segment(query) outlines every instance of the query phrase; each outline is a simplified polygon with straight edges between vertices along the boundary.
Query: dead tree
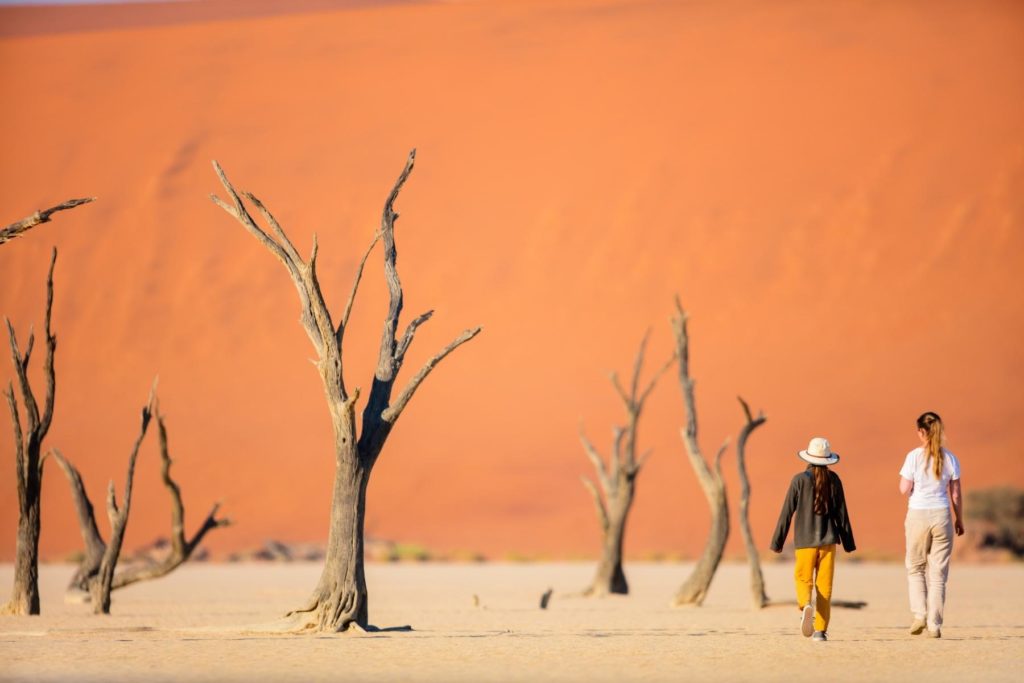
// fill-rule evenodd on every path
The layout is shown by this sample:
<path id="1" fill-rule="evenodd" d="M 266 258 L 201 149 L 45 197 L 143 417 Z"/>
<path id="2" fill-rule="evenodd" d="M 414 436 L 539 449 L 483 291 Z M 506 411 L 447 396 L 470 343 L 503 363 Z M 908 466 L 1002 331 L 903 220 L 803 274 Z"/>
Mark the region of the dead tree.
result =
<path id="1" fill-rule="evenodd" d="M 153 410 L 157 423 L 161 461 L 161 478 L 171 498 L 171 518 L 170 553 L 159 562 L 125 567 L 114 575 L 111 586 L 111 591 L 141 581 L 159 578 L 166 575 L 188 560 L 210 530 L 230 525 L 230 520 L 217 517 L 219 503 L 214 504 L 211 510 L 191 538 L 185 538 L 184 507 L 179 486 L 170 475 L 172 460 L 169 451 L 166 425 L 158 404 L 155 400 Z M 86 491 L 79 471 L 59 450 L 53 449 L 50 453 L 60 466 L 68 480 L 85 548 L 82 559 L 68 586 L 69 592 L 88 592 L 91 582 L 98 574 L 107 546 L 97 527 L 92 503 Z"/>
<path id="2" fill-rule="evenodd" d="M 644 403 L 654 388 L 657 381 L 672 363 L 672 359 L 665 363 L 644 388 L 640 389 L 640 378 L 647 340 L 645 334 L 636 356 L 629 393 L 625 391 L 614 372 L 610 379 L 626 410 L 626 425 L 613 429 L 613 444 L 610 461 L 606 464 L 605 460 L 580 429 L 580 438 L 585 452 L 595 468 L 597 484 L 589 477 L 583 476 L 583 484 L 592 495 L 602 531 L 602 556 L 592 583 L 583 593 L 588 596 L 602 596 L 610 594 L 628 594 L 628 584 L 622 568 L 622 561 L 625 527 L 635 494 L 636 478 L 651 452 L 646 452 L 640 458 L 636 458 L 637 425 Z"/>
<path id="3" fill-rule="evenodd" d="M 15 443 L 16 477 L 19 517 L 16 545 L 14 584 L 10 599 L 0 610 L 0 614 L 37 615 L 40 611 L 38 587 L 38 546 L 40 531 L 40 508 L 43 458 L 41 457 L 42 443 L 52 423 L 55 393 L 55 376 L 53 363 L 56 340 L 51 331 L 51 318 L 53 295 L 53 272 L 58 250 L 53 248 L 47 282 L 47 300 L 45 316 L 46 352 L 43 369 L 46 383 L 46 393 L 42 416 L 28 379 L 28 367 L 34 343 L 34 334 L 31 330 L 24 355 L 20 351 L 14 329 L 10 321 L 6 319 L 13 362 L 24 406 L 26 425 L 23 433 L 17 400 L 12 383 L 8 384 L 6 394 L 11 415 Z M 0 245 L 15 238 L 37 225 L 50 221 L 53 213 L 91 202 L 95 198 L 71 199 L 46 210 L 38 211 L 26 218 L 0 229 Z"/>
<path id="4" fill-rule="evenodd" d="M 95 198 L 70 199 L 63 203 L 44 210 L 40 210 L 25 218 L 0 229 L 0 245 L 15 238 L 32 228 L 43 223 L 50 222 L 52 214 L 59 211 L 66 210 L 94 201 Z"/>
<path id="5" fill-rule="evenodd" d="M 751 573 L 751 589 L 752 603 L 755 609 L 760 609 L 766 606 L 768 602 L 757 547 L 753 539 L 749 518 L 750 485 L 745 462 L 745 446 L 748 438 L 752 432 L 767 421 L 763 411 L 759 411 L 756 419 L 752 414 L 748 405 L 740 396 L 738 399 L 743 409 L 746 421 L 739 434 L 737 442 L 737 458 L 741 487 L 741 493 L 739 506 L 740 518 L 740 525 L 744 540 Z"/>
<path id="6" fill-rule="evenodd" d="M 479 333 L 481 328 L 468 329 L 428 361 L 396 396 L 392 396 L 396 379 L 418 328 L 432 316 L 430 310 L 413 319 L 399 336 L 398 332 L 399 317 L 403 306 L 403 292 L 397 270 L 394 224 L 399 215 L 392 208 L 413 167 L 416 153 L 413 149 L 385 203 L 380 228 L 362 258 L 340 321 L 335 325 L 322 295 L 316 270 L 317 240 L 315 233 L 309 258 L 304 261 L 280 224 L 254 194 L 237 192 L 218 163 L 214 162 L 215 170 L 229 198 L 226 202 L 211 194 L 211 199 L 236 220 L 282 263 L 297 288 L 300 304 L 300 322 L 318 355 L 314 362 L 322 381 L 334 431 L 334 457 L 336 466 L 331 506 L 329 535 L 324 568 L 316 587 L 303 607 L 288 613 L 284 628 L 301 631 L 333 632 L 368 627 L 367 591 L 364 570 L 364 538 L 366 493 L 371 471 L 395 423 L 424 379 L 446 356 Z M 383 241 L 384 271 L 389 293 L 389 306 L 384 322 L 376 370 L 362 416 L 361 429 L 357 433 L 355 413 L 360 389 L 347 390 L 343 370 L 343 339 L 366 259 L 378 241 Z M 272 235 L 256 224 L 242 197 L 261 214 Z"/>
<path id="7" fill-rule="evenodd" d="M 19 509 L 14 581 L 11 598 L 0 613 L 19 615 L 36 615 L 40 613 L 38 585 L 38 547 L 40 531 L 40 508 L 43 460 L 41 454 L 42 445 L 51 425 L 54 411 L 55 385 L 54 356 L 57 341 L 51 330 L 51 318 L 53 299 L 53 274 L 58 250 L 53 248 L 47 279 L 47 296 L 45 314 L 45 332 L 46 354 L 43 365 L 46 389 L 42 415 L 28 378 L 28 368 L 35 341 L 34 332 L 30 331 L 25 353 L 21 353 L 13 325 L 6 319 L 11 355 L 22 399 L 25 416 L 25 430 L 23 430 L 13 383 L 9 382 L 6 393 L 12 421 L 15 445 L 16 481 Z"/>
<path id="8" fill-rule="evenodd" d="M 155 400 L 152 391 L 147 405 L 142 409 L 140 433 L 135 442 L 129 458 L 121 508 L 117 507 L 115 486 L 112 479 L 109 483 L 106 503 L 111 530 L 110 540 L 107 544 L 101 559 L 98 572 L 89 579 L 89 591 L 95 614 L 110 614 L 110 596 L 115 571 L 119 558 L 130 510 L 135 466 L 138 453 L 150 423 Z"/>
<path id="9" fill-rule="evenodd" d="M 701 452 L 698 440 L 698 426 L 694 392 L 694 382 L 689 373 L 689 365 L 687 324 L 688 316 L 677 297 L 675 302 L 676 312 L 672 319 L 678 362 L 679 379 L 683 395 L 687 422 L 682 436 L 689 459 L 710 507 L 711 515 L 710 534 L 704 550 L 691 575 L 678 590 L 673 601 L 674 605 L 700 605 L 705 598 L 724 551 L 729 531 L 729 519 L 726 492 L 721 469 L 721 460 L 728 444 L 727 438 L 716 454 L 713 469 Z"/>

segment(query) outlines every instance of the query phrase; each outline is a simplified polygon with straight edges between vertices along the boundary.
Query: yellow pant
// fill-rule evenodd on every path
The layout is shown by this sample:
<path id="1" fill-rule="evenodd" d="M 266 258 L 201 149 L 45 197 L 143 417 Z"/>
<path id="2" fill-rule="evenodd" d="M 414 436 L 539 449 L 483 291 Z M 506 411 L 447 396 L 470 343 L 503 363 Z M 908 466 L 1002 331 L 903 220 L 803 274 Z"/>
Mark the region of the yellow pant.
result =
<path id="1" fill-rule="evenodd" d="M 830 618 L 830 604 L 832 589 L 836 546 L 832 544 L 818 547 L 795 549 L 796 564 L 794 574 L 798 605 L 801 609 L 810 602 L 812 584 L 816 589 L 817 593 L 814 627 L 815 631 L 827 631 Z"/>

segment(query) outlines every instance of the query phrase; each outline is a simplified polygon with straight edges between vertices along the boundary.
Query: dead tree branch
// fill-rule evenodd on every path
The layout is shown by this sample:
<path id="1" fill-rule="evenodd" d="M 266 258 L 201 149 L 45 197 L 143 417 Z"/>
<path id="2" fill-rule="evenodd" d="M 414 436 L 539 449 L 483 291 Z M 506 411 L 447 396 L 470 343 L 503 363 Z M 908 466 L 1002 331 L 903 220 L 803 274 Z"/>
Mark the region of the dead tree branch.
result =
<path id="1" fill-rule="evenodd" d="M 83 555 L 78 567 L 69 584 L 69 589 L 80 591 L 87 591 L 89 582 L 97 573 L 106 549 L 106 545 L 96 523 L 94 507 L 87 493 L 80 472 L 57 448 L 50 450 L 50 455 L 58 464 L 68 480 L 69 485 L 84 545 Z"/>
<path id="2" fill-rule="evenodd" d="M 119 558 L 130 511 L 135 467 L 138 453 L 147 431 L 151 419 L 155 398 L 155 385 L 146 404 L 142 409 L 140 433 L 135 442 L 129 458 L 122 503 L 119 509 L 116 500 L 116 492 L 113 480 L 109 481 L 107 497 L 107 513 L 111 528 L 110 541 L 105 548 L 97 574 L 90 579 L 91 600 L 96 614 L 110 614 L 110 596 L 115 571 Z"/>
<path id="3" fill-rule="evenodd" d="M 211 511 L 190 538 L 185 538 L 184 507 L 179 486 L 170 475 L 172 460 L 169 453 L 167 430 L 163 415 L 160 411 L 158 401 L 153 401 L 153 412 L 157 421 L 161 461 L 161 478 L 171 500 L 171 516 L 170 553 L 159 562 L 141 565 L 129 565 L 115 573 L 111 585 L 111 591 L 141 581 L 159 578 L 166 575 L 190 559 L 208 532 L 214 529 L 230 525 L 230 520 L 216 517 L 220 503 L 214 504 Z M 89 592 L 91 581 L 98 575 L 107 546 L 96 524 L 94 509 L 83 482 L 80 472 L 59 450 L 53 449 L 50 453 L 60 466 L 68 480 L 85 548 L 82 559 L 68 586 L 69 593 Z"/>
<path id="4" fill-rule="evenodd" d="M 25 218 L 0 229 L 0 245 L 17 237 L 39 224 L 50 222 L 53 213 L 74 208 L 81 205 L 89 203 L 96 199 L 95 198 L 87 198 L 72 199 L 44 210 L 40 210 Z"/>
<path id="5" fill-rule="evenodd" d="M 220 507 L 220 502 L 214 504 L 204 520 L 190 538 L 186 538 L 184 518 L 185 512 L 179 486 L 170 475 L 172 460 L 169 453 L 167 431 L 165 421 L 157 402 L 155 409 L 158 431 L 161 461 L 161 479 L 171 498 L 171 513 L 172 521 L 170 538 L 171 552 L 166 558 L 156 564 L 125 568 L 114 576 L 112 588 L 117 589 L 139 581 L 155 579 L 166 575 L 191 558 L 194 552 L 209 531 L 231 525 L 230 519 L 216 517 Z"/>

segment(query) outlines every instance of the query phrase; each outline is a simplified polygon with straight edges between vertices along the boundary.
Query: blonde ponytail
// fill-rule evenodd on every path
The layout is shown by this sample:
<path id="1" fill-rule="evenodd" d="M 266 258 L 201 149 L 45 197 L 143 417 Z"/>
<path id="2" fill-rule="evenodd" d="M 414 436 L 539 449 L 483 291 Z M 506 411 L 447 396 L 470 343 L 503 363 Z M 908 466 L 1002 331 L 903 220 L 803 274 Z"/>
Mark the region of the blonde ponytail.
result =
<path id="1" fill-rule="evenodd" d="M 925 445 L 928 467 L 937 480 L 941 480 L 944 463 L 944 454 L 943 450 L 944 434 L 943 426 L 940 416 L 933 412 L 926 412 L 919 417 L 917 421 L 918 428 L 925 432 L 927 439 Z"/>

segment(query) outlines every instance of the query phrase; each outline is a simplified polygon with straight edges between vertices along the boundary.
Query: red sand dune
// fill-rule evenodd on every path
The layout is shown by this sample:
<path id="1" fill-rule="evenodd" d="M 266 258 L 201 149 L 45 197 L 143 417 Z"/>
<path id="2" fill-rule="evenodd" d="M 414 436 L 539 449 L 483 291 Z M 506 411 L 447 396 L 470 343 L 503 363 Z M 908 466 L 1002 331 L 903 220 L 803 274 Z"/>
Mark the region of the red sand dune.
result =
<path id="1" fill-rule="evenodd" d="M 206 198 L 219 188 L 210 159 L 267 203 L 305 250 L 318 232 L 322 285 L 337 312 L 407 150 L 418 147 L 418 166 L 399 202 L 399 268 L 407 294 L 406 319 L 431 307 L 438 312 L 417 338 L 405 376 L 463 328 L 482 323 L 485 332 L 438 368 L 404 414 L 375 472 L 369 500 L 369 532 L 440 548 L 574 557 L 595 554 L 598 527 L 578 476 L 590 470 L 575 436 L 580 419 L 605 450 L 620 410 L 605 373 L 627 370 L 644 329 L 651 328 L 650 367 L 670 353 L 669 317 L 676 291 L 689 308 L 702 443 L 709 453 L 741 426 L 738 392 L 770 417 L 749 444 L 755 533 L 765 546 L 787 481 L 801 467 L 793 453 L 815 434 L 833 439 L 861 547 L 898 553 L 903 529 L 896 470 L 916 440 L 912 420 L 925 408 L 943 414 L 968 488 L 1024 481 L 1021 434 L 1024 312 L 1024 5 L 1011 2 L 529 2 L 495 1 L 357 7 L 227 18 L 184 4 L 174 14 L 124 22 L 125 7 L 102 7 L 80 25 L 75 10 L 0 10 L 0 23 L 45 11 L 48 30 L 10 29 L 0 41 L 0 72 L 7 103 L 0 112 L 0 206 L 9 221 L 74 195 L 100 198 L 0 249 L 0 308 L 23 334 L 41 319 L 48 249 L 59 245 L 54 323 L 59 338 L 57 415 L 49 441 L 77 462 L 96 498 L 112 476 L 120 483 L 141 404 L 156 373 L 191 523 L 218 497 L 239 524 L 208 539 L 218 553 L 272 538 L 324 539 L 333 463 L 328 418 L 291 284 L 279 263 Z M 706 535 L 707 508 L 681 448 L 682 402 L 676 379 L 665 377 L 640 425 L 642 445 L 656 451 L 641 479 L 627 544 L 630 555 L 699 551 Z M 386 294 L 378 254 L 368 269 L 347 342 L 348 384 L 369 387 Z M 128 547 L 165 532 L 169 517 L 152 440 L 142 456 Z M 52 467 L 45 475 L 43 554 L 59 558 L 80 544 L 64 481 Z M 12 557 L 16 516 L 9 425 L 0 419 L 0 558 Z M 732 493 L 737 491 L 732 450 L 726 464 Z"/>

